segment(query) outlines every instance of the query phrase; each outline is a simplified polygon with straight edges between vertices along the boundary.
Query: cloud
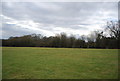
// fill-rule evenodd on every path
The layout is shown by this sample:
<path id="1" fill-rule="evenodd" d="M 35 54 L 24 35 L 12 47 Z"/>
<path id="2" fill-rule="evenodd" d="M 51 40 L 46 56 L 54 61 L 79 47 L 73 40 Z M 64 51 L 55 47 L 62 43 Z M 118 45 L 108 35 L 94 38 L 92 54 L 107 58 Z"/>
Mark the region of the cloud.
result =
<path id="1" fill-rule="evenodd" d="M 104 2 L 106 3 L 98 2 L 44 2 L 46 3 L 39 2 L 41 3 L 35 2 L 2 2 L 2 10 L 3 24 L 3 31 L 4 33 L 3 38 L 6 38 L 10 36 L 22 35 L 27 34 L 36 33 L 40 33 L 47 36 L 51 36 L 56 34 L 57 33 L 65 32 L 69 34 L 87 35 L 88 34 L 93 30 L 102 29 L 108 20 L 117 20 L 118 16 L 118 9 L 117 11 L 118 6 L 117 3 L 113 2 Z M 20 34 L 17 34 L 18 33 Z"/>

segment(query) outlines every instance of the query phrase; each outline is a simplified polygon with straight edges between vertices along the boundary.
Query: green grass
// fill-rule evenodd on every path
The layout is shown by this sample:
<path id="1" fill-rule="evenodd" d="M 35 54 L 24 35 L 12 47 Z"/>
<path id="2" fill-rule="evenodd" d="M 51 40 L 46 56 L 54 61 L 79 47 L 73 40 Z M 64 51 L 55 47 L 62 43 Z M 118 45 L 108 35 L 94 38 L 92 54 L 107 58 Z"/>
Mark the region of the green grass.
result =
<path id="1" fill-rule="evenodd" d="M 69 48 L 48 48 L 30 47 L 4 47 L 2 48 L 3 54 L 2 58 L 3 64 L 3 71 L 2 78 L 5 79 L 117 79 L 118 75 L 118 50 L 116 49 L 87 49 Z"/>

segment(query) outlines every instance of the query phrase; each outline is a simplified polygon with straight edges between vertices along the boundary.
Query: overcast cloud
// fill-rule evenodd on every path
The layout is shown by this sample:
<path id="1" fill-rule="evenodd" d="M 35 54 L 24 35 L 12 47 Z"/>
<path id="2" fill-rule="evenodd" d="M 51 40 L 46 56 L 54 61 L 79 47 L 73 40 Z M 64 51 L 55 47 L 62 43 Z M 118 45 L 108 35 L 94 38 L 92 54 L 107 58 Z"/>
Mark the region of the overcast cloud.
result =
<path id="1" fill-rule="evenodd" d="M 3 2 L 2 5 L 2 15 L 1 13 L 2 21 L 2 38 L 8 38 L 11 36 L 20 36 L 28 34 L 32 34 L 34 33 L 41 34 L 47 36 L 52 36 L 58 33 L 64 32 L 70 35 L 70 34 L 79 35 L 87 35 L 92 31 L 99 29 L 103 29 L 107 21 L 111 20 L 116 21 L 118 18 L 118 3 L 116 2 L 106 2 L 102 3 L 98 2 L 52 2 L 54 3 L 49 2 L 41 3 L 43 2 L 37 3 L 39 2 Z"/>

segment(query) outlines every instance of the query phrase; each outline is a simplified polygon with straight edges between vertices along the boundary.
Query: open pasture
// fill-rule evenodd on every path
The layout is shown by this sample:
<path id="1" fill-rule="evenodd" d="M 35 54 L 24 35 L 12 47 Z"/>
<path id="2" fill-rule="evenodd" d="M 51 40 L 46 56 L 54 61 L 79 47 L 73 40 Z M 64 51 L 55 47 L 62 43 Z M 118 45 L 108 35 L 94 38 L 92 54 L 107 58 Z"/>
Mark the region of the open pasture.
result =
<path id="1" fill-rule="evenodd" d="M 118 75 L 118 50 L 116 49 L 90 49 L 72 48 L 49 48 L 31 47 L 2 47 L 2 64 L 3 62 L 2 69 L 3 69 L 2 74 L 2 78 L 5 79 L 117 79 Z"/>

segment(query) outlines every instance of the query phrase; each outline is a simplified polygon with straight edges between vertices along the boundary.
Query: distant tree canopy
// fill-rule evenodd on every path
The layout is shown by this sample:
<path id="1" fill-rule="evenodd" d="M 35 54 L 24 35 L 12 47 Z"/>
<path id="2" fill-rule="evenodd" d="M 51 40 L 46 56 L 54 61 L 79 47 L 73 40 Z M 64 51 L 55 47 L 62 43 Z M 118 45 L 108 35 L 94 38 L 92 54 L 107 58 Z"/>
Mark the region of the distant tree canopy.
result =
<path id="1" fill-rule="evenodd" d="M 111 21 L 107 23 L 107 28 L 106 26 L 105 31 L 99 31 L 101 30 L 95 31 L 93 31 L 90 35 L 86 37 L 87 36 L 82 36 L 78 38 L 77 39 L 74 35 L 68 36 L 67 37 L 66 33 L 56 34 L 55 36 L 51 36 L 49 37 L 43 36 L 40 34 L 25 35 L 20 37 L 11 37 L 8 39 L 2 39 L 2 46 L 6 46 L 21 47 L 48 47 L 65 48 L 116 48 L 114 49 L 120 48 L 120 42 L 119 44 L 120 38 L 120 27 L 119 23 L 113 22 Z M 106 33 L 107 33 L 107 36 L 103 34 Z"/>

